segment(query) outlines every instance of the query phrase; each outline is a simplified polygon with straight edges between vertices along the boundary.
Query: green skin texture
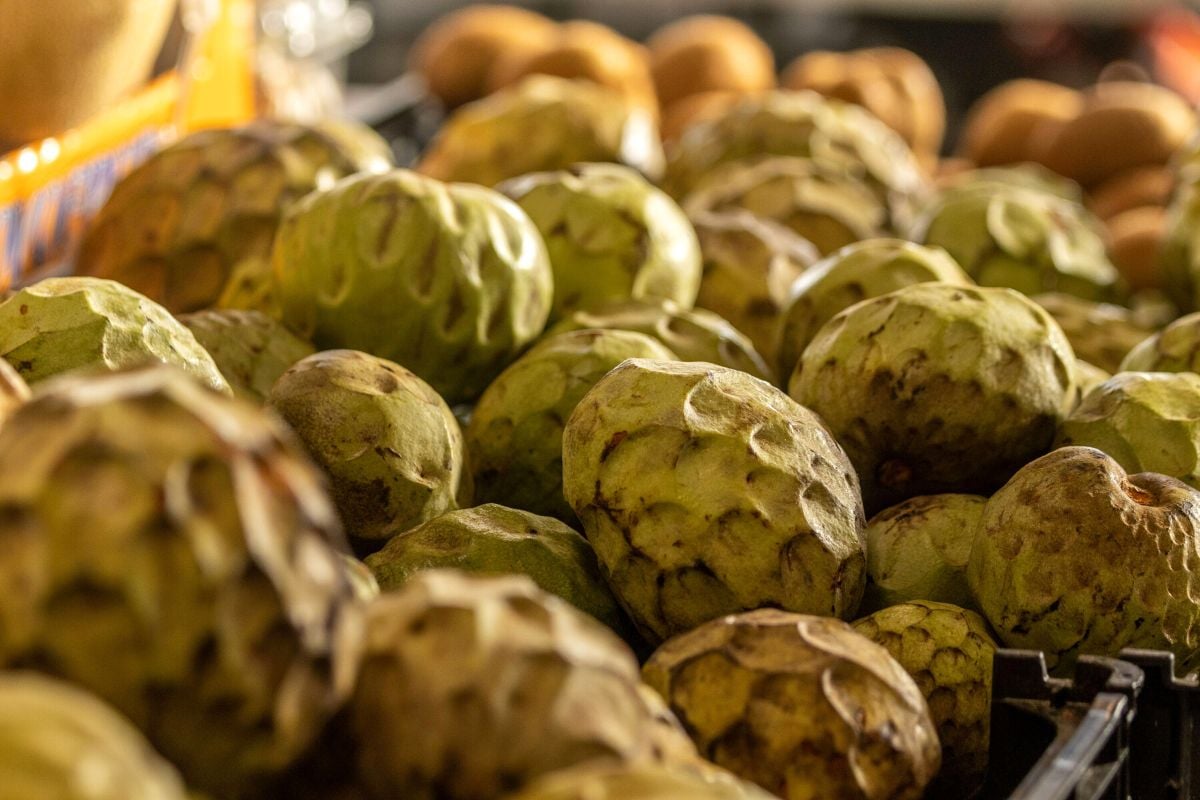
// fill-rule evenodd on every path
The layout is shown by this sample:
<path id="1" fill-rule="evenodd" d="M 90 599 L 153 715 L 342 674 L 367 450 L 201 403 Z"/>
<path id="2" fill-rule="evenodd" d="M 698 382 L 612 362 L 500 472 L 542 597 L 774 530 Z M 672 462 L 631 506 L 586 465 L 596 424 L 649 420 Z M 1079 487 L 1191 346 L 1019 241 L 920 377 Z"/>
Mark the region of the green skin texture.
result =
<path id="1" fill-rule="evenodd" d="M 268 405 L 290 425 L 315 461 L 329 475 L 332 497 L 352 538 L 378 543 L 470 501 L 470 478 L 465 466 L 463 438 L 456 419 L 444 401 L 420 378 L 396 364 L 357 351 L 324 351 L 304 359 L 284 373 L 271 391 Z"/>
<path id="2" fill-rule="evenodd" d="M 1200 667 L 1200 555 L 1193 544 L 1200 529 L 1200 492 L 1175 479 L 1152 473 L 1129 475 L 1112 459 L 1097 449 L 1067 446 L 1031 462 L 988 501 L 968 567 L 968 583 L 983 613 L 1005 646 L 1045 651 L 1048 668 L 1066 675 L 1079 655 L 1115 656 L 1126 647 L 1166 650 L 1175 653 L 1179 675 Z"/>
<path id="3" fill-rule="evenodd" d="M 632 169 L 614 164 L 579 164 L 568 170 L 527 175 L 499 185 L 498 189 L 518 203 L 536 225 L 546 244 L 554 274 L 554 303 L 551 317 L 559 318 L 572 311 L 624 300 L 671 300 L 688 309 L 694 305 L 701 276 L 701 256 L 696 234 L 684 213 L 672 199 Z"/>
<path id="4" fill-rule="evenodd" d="M 419 572 L 431 569 L 454 569 L 477 575 L 523 574 L 544 591 L 557 596 L 594 617 L 615 631 L 626 631 L 628 623 L 602 576 L 594 551 L 582 535 L 556 519 L 494 504 L 452 511 L 392 538 L 384 548 L 365 559 L 383 591 L 397 590 Z"/>
<path id="5" fill-rule="evenodd" d="M 18 292 L 0 304 L 0 354 L 31 385 L 57 375 L 79 370 L 112 371 L 153 362 L 175 365 L 209 388 L 228 394 L 232 391 L 211 357 L 197 341 L 194 335 L 157 303 L 113 281 L 96 277 L 47 278 Z"/>
<path id="6" fill-rule="evenodd" d="M 346 122 L 310 126 L 261 121 L 238 127 L 194 132 L 152 156 L 119 183 L 92 223 L 81 245 L 77 262 L 79 273 L 118 280 L 177 313 L 218 306 L 270 310 L 269 258 L 272 242 L 285 208 L 314 189 L 326 188 L 339 178 L 362 171 L 380 171 L 389 168 L 393 160 L 387 144 L 367 126 Z"/>
<path id="7" fill-rule="evenodd" d="M 1186 315 L 1172 322 L 1157 334 L 1149 336 L 1127 353 L 1120 365 L 1119 372 L 1200 372 L 1200 312 Z"/>
<path id="8" fill-rule="evenodd" d="M 237 396 L 260 405 L 264 403 L 274 383 L 289 367 L 314 352 L 313 347 L 283 327 L 281 323 L 261 312 L 213 309 L 184 315 L 178 318 L 195 336 L 200 345 L 209 353 Z"/>
<path id="9" fill-rule="evenodd" d="M 186 794 L 176 771 L 156 753 L 129 721 L 93 696 L 70 685 L 29 672 L 0 672 L 0 748 L 0 774 L 3 778 L 3 797 L 51 800 L 185 800 Z"/>
<path id="10" fill-rule="evenodd" d="M 872 611 L 908 601 L 925 600 L 974 608 L 964 573 L 986 498 L 967 494 L 944 494 L 912 498 L 881 512 L 869 520 L 866 528 L 868 580 L 862 610 Z"/>
<path id="11" fill-rule="evenodd" d="M 847 458 L 816 417 L 767 383 L 716 365 L 631 359 L 608 374 L 581 400 L 567 423 L 563 439 L 564 495 L 576 512 L 617 597 L 647 640 L 655 643 L 725 614 L 766 606 L 837 616 L 852 616 L 860 603 L 865 575 L 864 520 L 856 478 Z"/>
<path id="12" fill-rule="evenodd" d="M 664 186 L 674 197 L 684 197 L 696 188 L 703 178 L 725 163 L 766 156 L 790 156 L 809 158 L 863 180 L 890 207 L 891 225 L 900 231 L 906 228 L 917 202 L 928 189 L 914 155 L 902 138 L 865 109 L 808 91 L 773 91 L 750 97 L 718 119 L 698 123 L 671 149 Z"/>
<path id="13" fill-rule="evenodd" d="M 623 303 L 606 306 L 590 311 L 578 311 L 561 320 L 548 331 L 548 336 L 579 329 L 620 329 L 644 334 L 655 338 L 683 361 L 711 363 L 737 370 L 769 382 L 774 381 L 773 372 L 745 335 L 715 313 L 701 309 L 683 309 L 668 301 L 658 303 Z"/>
<path id="14" fill-rule="evenodd" d="M 609 162 L 628 165 L 655 179 L 661 174 L 664 157 L 656 126 L 646 111 L 633 109 L 614 91 L 591 82 L 537 75 L 457 110 L 445 123 L 417 168 L 423 173 L 444 181 L 465 181 L 493 186 L 507 179 L 535 172 L 563 169 L 583 162 Z"/>
<path id="15" fill-rule="evenodd" d="M 928 704 L 943 751 L 942 768 L 925 796 L 931 800 L 968 797 L 983 781 L 987 767 L 989 746 L 992 667 L 996 646 L 983 619 L 975 612 L 948 603 L 915 601 L 892 606 L 852 623 L 853 630 L 885 648 L 916 682 Z"/>
<path id="16" fill-rule="evenodd" d="M 813 158 L 769 157 L 732 162 L 713 171 L 684 201 L 684 206 L 691 216 L 706 211 L 745 210 L 759 217 L 782 224 L 814 245 L 822 255 L 827 255 L 853 242 L 881 235 L 889 225 L 887 207 L 869 185 L 845 172 L 826 167 Z"/>
<path id="17" fill-rule="evenodd" d="M 1007 287 L 1032 295 L 1048 292 L 1061 292 L 1096 301 L 1117 301 L 1125 295 L 1118 271 L 1108 259 L 1099 224 L 1082 206 L 1045 193 L 1013 186 L 983 185 L 947 191 L 916 221 L 909 238 L 927 245 L 943 247 L 979 285 Z"/>
<path id="18" fill-rule="evenodd" d="M 724 317 L 751 340 L 756 350 L 771 363 L 775 362 L 779 319 L 789 299 L 794 282 L 820 258 L 816 248 L 784 226 L 757 217 L 744 210 L 718 213 L 705 212 L 691 216 L 700 244 L 703 262 L 703 274 L 695 305 Z"/>
<path id="19" fill-rule="evenodd" d="M 1166 293 L 1179 308 L 1186 312 L 1194 311 L 1200 308 L 1200 184 L 1196 180 L 1197 175 L 1192 175 L 1191 180 L 1181 179 L 1174 198 L 1168 208 L 1167 231 L 1159 253 L 1158 266 Z"/>
<path id="20" fill-rule="evenodd" d="M 1075 408 L 1091 390 L 1113 377 L 1111 374 L 1081 359 L 1076 359 L 1076 369 L 1078 402 L 1075 404 Z"/>
<path id="21" fill-rule="evenodd" d="M 1136 322 L 1131 311 L 1125 307 L 1104 303 L 1098 303 L 1062 293 L 1034 295 L 1033 299 L 1053 316 L 1066 335 L 1078 357 L 1110 373 L 1122 371 L 1121 362 L 1134 347 L 1146 340 L 1155 331 Z M 1137 371 L 1150 371 L 1141 368 Z"/>
<path id="22" fill-rule="evenodd" d="M 565 423 L 580 400 L 602 377 L 629 357 L 676 361 L 676 356 L 652 337 L 630 331 L 586 329 L 549 336 L 506 369 L 486 390 L 476 405 L 466 432 L 467 449 L 474 476 L 476 500 L 483 502 L 498 502 L 572 523 L 576 517 L 562 492 L 562 436 Z"/>
<path id="23" fill-rule="evenodd" d="M 923 282 L 856 305 L 831 318 L 804 352 L 790 381 L 789 392 L 795 400 L 821 416 L 854 463 L 862 483 L 864 502 L 870 514 L 913 496 L 959 492 L 990 494 L 1020 467 L 1049 448 L 1058 426 L 1076 400 L 1075 359 L 1067 340 L 1051 317 L 1031 300 L 1011 290 Z"/>
<path id="24" fill-rule="evenodd" d="M 1079 445 L 1096 448 L 1108 454 L 1130 473 L 1153 472 L 1176 478 L 1196 488 L 1200 488 L 1200 375 L 1190 372 L 1175 373 L 1121 373 L 1092 390 L 1062 424 L 1055 446 Z"/>
<path id="25" fill-rule="evenodd" d="M 1040 165 L 1031 162 L 1016 165 L 979 168 L 955 174 L 939 182 L 942 189 L 953 191 L 999 188 L 997 189 L 1013 188 L 1026 189 L 1055 196 L 1078 205 L 1084 201 L 1083 192 L 1076 182 L 1061 176 Z"/>
<path id="26" fill-rule="evenodd" d="M 790 302 L 784 313 L 778 336 L 778 366 L 781 377 L 790 375 L 804 350 L 826 322 L 841 311 L 863 300 L 881 296 L 909 285 L 925 282 L 941 282 L 967 286 L 974 283 L 943 249 L 923 246 L 897 239 L 878 238 L 859 242 L 841 249 L 814 265 L 793 285 Z"/>
<path id="27" fill-rule="evenodd" d="M 18 372 L 4 359 L 0 359 L 0 424 L 18 407 L 30 398 L 30 389 Z"/>
<path id="28" fill-rule="evenodd" d="M 350 348 L 399 362 L 423 378 L 452 404 L 475 399 L 508 362 L 543 331 L 551 306 L 553 279 L 548 256 L 537 229 L 519 207 L 496 192 L 478 186 L 442 184 L 403 169 L 376 176 L 358 176 L 344 180 L 328 191 L 314 192 L 289 209 L 273 250 L 275 285 L 285 324 L 320 349 Z"/>

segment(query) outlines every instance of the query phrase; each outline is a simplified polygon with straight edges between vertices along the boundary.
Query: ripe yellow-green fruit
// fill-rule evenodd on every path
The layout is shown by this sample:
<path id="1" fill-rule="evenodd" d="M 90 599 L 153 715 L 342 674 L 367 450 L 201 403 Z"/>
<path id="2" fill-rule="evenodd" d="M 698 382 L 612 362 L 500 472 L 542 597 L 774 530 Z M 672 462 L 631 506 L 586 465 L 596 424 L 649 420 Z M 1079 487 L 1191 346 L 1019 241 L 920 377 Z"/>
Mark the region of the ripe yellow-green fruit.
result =
<path id="1" fill-rule="evenodd" d="M 731 211 L 721 213 L 703 212 L 692 217 L 701 248 L 703 271 L 696 305 L 721 315 L 751 339 L 756 350 L 770 362 L 774 362 L 780 317 L 790 298 L 796 279 L 818 260 L 820 254 L 812 244 L 783 226 L 744 211 Z"/>
<path id="2" fill-rule="evenodd" d="M 285 324 L 321 349 L 353 348 L 400 363 L 433 386 L 450 404 L 474 399 L 514 356 L 543 331 L 553 292 L 551 266 L 538 230 L 521 209 L 498 193 L 478 186 L 442 184 L 405 169 L 344 180 L 331 189 L 312 193 L 290 209 L 280 229 L 273 252 L 275 284 Z"/>
<path id="3" fill-rule="evenodd" d="M 1149 373 L 1131 372 L 1118 374 L 1092 390 L 1062 424 L 1056 442 L 1056 446 L 1079 445 L 1102 450 L 1117 461 L 1128 473 L 1153 472 L 1176 478 L 1200 489 L 1200 376 L 1192 372 L 1168 373 Z"/>
<path id="4" fill-rule="evenodd" d="M 548 336 L 506 369 L 479 398 L 466 429 L 466 443 L 478 502 L 497 502 L 572 523 L 576 517 L 562 494 L 562 436 L 565 423 L 580 400 L 602 377 L 628 358 L 671 360 L 676 356 L 654 338 L 638 333 L 615 329 L 585 329 Z"/>
<path id="5" fill-rule="evenodd" d="M 281 376 L 269 393 L 269 407 L 286 421 L 330 480 L 332 497 L 351 538 L 375 547 L 392 536 L 471 501 L 471 485 L 461 430 L 449 407 L 422 379 L 395 363 L 360 352 L 343 350 L 317 353 L 298 362 Z"/>
<path id="6" fill-rule="evenodd" d="M 704 309 L 684 309 L 669 301 L 657 303 L 618 303 L 591 310 L 576 311 L 557 323 L 549 332 L 549 336 L 572 330 L 587 329 L 617 329 L 641 333 L 656 339 L 683 361 L 711 363 L 737 370 L 767 381 L 773 381 L 773 372 L 748 337 L 720 316 Z"/>
<path id="7" fill-rule="evenodd" d="M 16 408 L 28 400 L 30 396 L 30 391 L 27 384 L 17 371 L 5 360 L 0 357 L 0 425 L 4 422 Z"/>
<path id="8" fill-rule="evenodd" d="M 1131 350 L 1154 333 L 1153 328 L 1144 325 L 1129 308 L 1112 304 L 1094 302 L 1076 296 L 1060 293 L 1033 295 L 1034 300 L 1051 314 L 1069 340 L 1077 357 L 1105 371 L 1114 372 L 1122 370 L 1122 361 Z M 1154 368 L 1136 367 L 1137 371 L 1158 371 Z"/>
<path id="9" fill-rule="evenodd" d="M 173 365 L 191 376 L 198 382 L 225 394 L 231 389 L 212 359 L 188 329 L 156 303 L 115 281 L 86 277 L 48 278 L 20 290 L 0 304 L 0 355 L 31 385 L 57 375 L 77 371 L 99 372 L 157 363 Z"/>
<path id="10" fill-rule="evenodd" d="M 128 720 L 93 696 L 74 687 L 31 672 L 0 672 L 0 797 L 17 800 L 186 800 L 183 785 L 175 769 L 157 754 Z"/>
<path id="11" fill-rule="evenodd" d="M 878 297 L 909 285 L 926 282 L 939 282 L 967 286 L 974 283 L 944 250 L 896 239 L 878 238 L 859 242 L 838 250 L 810 268 L 791 288 L 791 296 L 776 334 L 778 338 L 778 371 L 784 379 L 790 376 L 802 353 L 823 325 L 836 314 L 863 300 Z"/>
<path id="12" fill-rule="evenodd" d="M 890 226 L 888 207 L 869 184 L 840 168 L 826 165 L 816 158 L 766 157 L 734 161 L 716 168 L 702 179 L 684 201 L 684 206 L 691 216 L 707 211 L 721 212 L 741 209 L 783 225 L 813 244 L 823 256 L 854 242 L 882 235 Z"/>
<path id="13" fill-rule="evenodd" d="M 250 404 L 205 390 L 178 369 L 158 366 L 111 374 L 62 378 L 44 387 L 0 429 L 0 533 L 7 544 L 0 584 L 0 665 L 33 665 L 89 689 L 128 717 L 192 784 L 219 797 L 252 797 L 302 754 L 351 689 L 358 662 L 363 612 L 339 561 L 345 543 L 319 474 L 275 419 Z"/>
<path id="14" fill-rule="evenodd" d="M 398 590 L 418 573 L 432 569 L 454 569 L 477 575 L 525 575 L 546 592 L 557 596 L 619 632 L 628 627 L 620 608 L 603 579 L 592 547 L 580 534 L 559 520 L 495 504 L 488 504 L 449 512 L 392 538 L 384 548 L 368 557 L 366 561 L 384 591 Z"/>
<path id="15" fill-rule="evenodd" d="M 975 612 L 950 604 L 917 600 L 886 608 L 853 623 L 854 630 L 883 647 L 912 677 L 927 701 L 942 749 L 942 767 L 927 797 L 968 797 L 982 784 L 988 765 L 993 658 L 996 648 L 983 619 Z"/>
<path id="16" fill-rule="evenodd" d="M 821 416 L 857 468 L 869 514 L 913 496 L 957 492 L 987 494 L 1005 482 L 1021 466 L 1050 448 L 1056 429 L 1076 400 L 1075 357 L 1064 335 L 1049 314 L 1027 297 L 1007 289 L 959 286 L 923 282 L 856 305 L 831 318 L 805 350 L 791 378 L 789 393 L 795 400 Z"/>
<path id="17" fill-rule="evenodd" d="M 1092 390 L 1111 378 L 1111 374 L 1081 359 L 1076 359 L 1077 396 L 1077 401 L 1073 408 L 1078 408 L 1083 399 Z"/>
<path id="18" fill-rule="evenodd" d="M 416 168 L 425 175 L 445 181 L 466 181 L 492 186 L 505 180 L 533 172 L 564 169 L 581 162 L 610 162 L 631 166 L 652 179 L 661 174 L 664 157 L 653 116 L 645 109 L 629 105 L 617 91 L 585 80 L 572 80 L 544 75 L 534 75 L 483 99 L 462 107 L 447 120 Z"/>
<path id="19" fill-rule="evenodd" d="M 1130 350 L 1119 365 L 1119 372 L 1200 372 L 1200 311 L 1180 317 L 1155 334 L 1148 336 Z"/>
<path id="20" fill-rule="evenodd" d="M 670 763 L 697 757 L 658 697 L 640 685 L 637 662 L 629 649 L 599 622 L 539 589 L 526 577 L 472 578 L 455 571 L 433 570 L 414 575 L 401 590 L 385 594 L 369 605 L 365 657 L 353 699 L 347 711 L 345 736 L 356 745 L 355 772 L 370 797 L 415 800 L 487 800 L 553 771 L 589 762 L 604 764 Z"/>
<path id="21" fill-rule="evenodd" d="M 967 494 L 943 494 L 911 498 L 876 515 L 869 520 L 866 528 L 868 577 L 863 606 L 865 611 L 873 611 L 904 602 L 922 600 L 949 603 L 970 608 L 974 606 L 966 580 L 966 567 L 986 498 Z"/>
<path id="22" fill-rule="evenodd" d="M 701 276 L 700 251 L 695 232 L 679 205 L 634 170 L 616 164 L 580 164 L 563 171 L 529 174 L 501 184 L 497 189 L 510 197 L 530 216 L 545 241 L 554 275 L 554 300 L 552 316 L 558 318 L 570 312 L 627 300 L 671 300 L 688 309 L 694 304 Z"/>
<path id="23" fill-rule="evenodd" d="M 1193 545 L 1200 530 L 1200 492 L 1175 479 L 1153 473 L 1128 474 L 1115 460 L 1097 449 L 1065 446 L 1024 466 L 987 504 L 968 566 L 968 583 L 986 619 L 1006 646 L 1042 650 L 1052 671 L 1068 672 L 1079 655 L 1114 656 L 1124 647 L 1168 650 L 1175 654 L 1181 675 L 1200 667 L 1200 606 L 1194 586 L 1200 570 L 1200 557 Z"/>
<path id="24" fill-rule="evenodd" d="M 824 167 L 853 176 L 872 188 L 879 200 L 887 204 L 895 224 L 902 230 L 926 188 L 922 172 L 913 154 L 901 137 L 864 109 L 808 91 L 773 91 L 748 97 L 721 117 L 698 123 L 672 149 L 663 186 L 675 197 L 685 197 L 719 166 L 733 161 L 770 156 L 792 156 L 811 159 Z"/>
<path id="25" fill-rule="evenodd" d="M 857 479 L 843 452 L 815 415 L 769 384 L 739 372 L 709 364 L 630 359 L 608 374 L 582 399 L 568 421 L 563 436 L 564 495 L 577 514 L 614 591 L 645 638 L 655 643 L 727 613 L 770 605 L 800 612 L 850 616 L 858 609 L 865 576 L 864 521 Z"/>
<path id="26" fill-rule="evenodd" d="M 312 345 L 291 333 L 278 321 L 260 311 L 210 309 L 180 316 L 179 320 L 193 333 L 199 343 L 209 354 L 238 397 L 261 404 L 265 402 L 273 384 L 289 367 L 314 352 Z"/>
<path id="27" fill-rule="evenodd" d="M 1078 184 L 1051 171 L 1036 163 L 1022 163 L 1012 165 L 984 167 L 968 169 L 945 176 L 938 181 L 939 191 L 955 193 L 965 191 L 987 190 L 992 187 L 1001 190 L 1013 188 L 1031 190 L 1044 194 L 1049 194 L 1077 204 L 1085 202 L 1083 192 Z"/>
<path id="28" fill-rule="evenodd" d="M 885 800 L 917 800 L 939 769 L 940 749 L 930 710 L 916 683 L 886 651 L 839 620 L 763 609 L 714 620 L 663 644 L 642 669 L 646 681 L 663 696 L 695 742 L 702 756 L 785 799 L 835 798 Z"/>
<path id="29" fill-rule="evenodd" d="M 656 765 L 642 765 L 597 767 L 587 765 L 552 773 L 511 795 L 505 795 L 503 800 L 773 800 L 774 796 L 715 767 L 699 770 L 680 767 L 669 768 Z"/>
<path id="30" fill-rule="evenodd" d="M 81 274 L 113 279 L 141 293 L 175 313 L 202 309 L 219 304 L 270 310 L 266 281 L 272 242 L 286 208 L 301 197 L 356 172 L 386 170 L 391 164 L 390 148 L 375 134 L 363 126 L 306 126 L 269 122 L 259 122 L 239 128 L 195 132 L 151 157 L 120 182 L 93 221 L 80 247 L 76 268 Z"/>

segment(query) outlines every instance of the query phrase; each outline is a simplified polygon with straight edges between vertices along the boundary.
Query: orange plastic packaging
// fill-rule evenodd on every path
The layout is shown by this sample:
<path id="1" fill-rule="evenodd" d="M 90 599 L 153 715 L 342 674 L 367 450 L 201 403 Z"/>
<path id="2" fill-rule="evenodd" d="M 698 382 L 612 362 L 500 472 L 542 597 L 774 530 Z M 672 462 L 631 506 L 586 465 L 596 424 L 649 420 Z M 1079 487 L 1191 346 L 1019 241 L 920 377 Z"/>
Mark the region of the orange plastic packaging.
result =
<path id="1" fill-rule="evenodd" d="M 68 256 L 90 217 L 100 209 L 116 182 L 158 149 L 184 133 L 208 127 L 235 125 L 253 118 L 255 111 L 254 60 L 256 13 L 254 0 L 222 0 L 211 5 L 213 14 L 195 25 L 185 46 L 179 67 L 166 73 L 104 115 L 57 136 L 30 143 L 0 157 L 0 290 L 24 282 Z"/>

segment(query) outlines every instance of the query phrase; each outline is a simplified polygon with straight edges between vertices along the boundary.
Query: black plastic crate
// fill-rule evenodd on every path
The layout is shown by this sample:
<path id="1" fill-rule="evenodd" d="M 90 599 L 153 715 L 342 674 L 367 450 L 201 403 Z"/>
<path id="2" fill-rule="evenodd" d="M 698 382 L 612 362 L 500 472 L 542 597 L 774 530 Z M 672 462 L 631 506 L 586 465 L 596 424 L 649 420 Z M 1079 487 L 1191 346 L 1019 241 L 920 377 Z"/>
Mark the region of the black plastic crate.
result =
<path id="1" fill-rule="evenodd" d="M 1138 667 L 1145 674 L 1145 683 L 1140 695 L 1131 733 L 1130 760 L 1134 800 L 1200 800 L 1200 679 L 1195 675 L 1185 678 L 1176 677 L 1174 655 L 1161 651 L 1128 649 L 1121 652 L 1120 659 Z"/>

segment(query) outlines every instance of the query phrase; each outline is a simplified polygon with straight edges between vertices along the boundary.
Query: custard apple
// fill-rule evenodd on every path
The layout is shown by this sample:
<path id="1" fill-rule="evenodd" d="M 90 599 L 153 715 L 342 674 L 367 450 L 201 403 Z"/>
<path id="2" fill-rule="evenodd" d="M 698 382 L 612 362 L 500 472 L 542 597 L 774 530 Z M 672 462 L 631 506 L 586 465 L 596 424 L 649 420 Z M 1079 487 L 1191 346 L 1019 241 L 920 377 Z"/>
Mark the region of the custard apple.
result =
<path id="1" fill-rule="evenodd" d="M 1149 336 L 1129 350 L 1119 366 L 1120 372 L 1200 372 L 1200 311 L 1179 318 L 1168 325 L 1159 332 Z"/>
<path id="2" fill-rule="evenodd" d="M 1121 371 L 1121 362 L 1131 350 L 1153 334 L 1154 330 L 1144 324 L 1130 309 L 1113 304 L 1099 303 L 1062 293 L 1037 294 L 1032 298 L 1053 316 L 1070 342 L 1077 357 L 1107 372 Z"/>
<path id="3" fill-rule="evenodd" d="M 583 766 L 552 773 L 512 795 L 505 795 L 504 800 L 773 800 L 774 796 L 715 767 L 702 771 L 643 764 L 622 766 Z"/>
<path id="4" fill-rule="evenodd" d="M 209 353 L 237 396 L 259 404 L 264 404 L 274 382 L 292 365 L 314 352 L 312 345 L 295 336 L 276 320 L 261 311 L 224 310 L 212 309 L 179 316 L 179 320 L 192 332 L 201 346 Z"/>

